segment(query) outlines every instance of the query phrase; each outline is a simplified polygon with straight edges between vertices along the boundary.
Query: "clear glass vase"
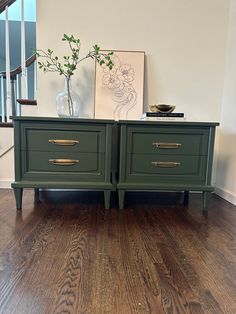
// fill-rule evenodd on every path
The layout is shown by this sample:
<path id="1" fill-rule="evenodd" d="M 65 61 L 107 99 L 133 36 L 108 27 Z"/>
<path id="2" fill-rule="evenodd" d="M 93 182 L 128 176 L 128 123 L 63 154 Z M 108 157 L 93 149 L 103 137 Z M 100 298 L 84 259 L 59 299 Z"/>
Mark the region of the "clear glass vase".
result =
<path id="1" fill-rule="evenodd" d="M 79 113 L 80 99 L 78 95 L 72 90 L 71 85 L 71 79 L 66 77 L 65 82 L 65 88 L 63 92 L 59 93 L 57 97 L 56 98 L 56 103 L 57 113 L 59 117 L 70 117 L 74 118 L 79 117 Z"/>

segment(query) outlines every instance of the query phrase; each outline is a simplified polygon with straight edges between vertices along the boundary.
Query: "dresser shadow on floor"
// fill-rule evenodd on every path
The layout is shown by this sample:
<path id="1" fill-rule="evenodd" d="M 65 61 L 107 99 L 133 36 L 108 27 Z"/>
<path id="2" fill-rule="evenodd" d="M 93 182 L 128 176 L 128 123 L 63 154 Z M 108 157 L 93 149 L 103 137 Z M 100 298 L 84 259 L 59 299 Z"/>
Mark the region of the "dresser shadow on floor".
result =
<path id="1" fill-rule="evenodd" d="M 102 191 L 96 191 L 72 190 L 68 191 L 54 190 L 41 190 L 39 193 L 39 200 L 41 203 L 56 204 L 65 204 L 96 205 L 104 205 L 104 196 Z M 125 201 L 125 207 L 130 207 L 138 205 L 163 206 L 170 206 L 183 205 L 184 195 L 180 192 L 126 192 Z M 118 196 L 116 191 L 111 193 L 111 208 L 118 208 Z"/>

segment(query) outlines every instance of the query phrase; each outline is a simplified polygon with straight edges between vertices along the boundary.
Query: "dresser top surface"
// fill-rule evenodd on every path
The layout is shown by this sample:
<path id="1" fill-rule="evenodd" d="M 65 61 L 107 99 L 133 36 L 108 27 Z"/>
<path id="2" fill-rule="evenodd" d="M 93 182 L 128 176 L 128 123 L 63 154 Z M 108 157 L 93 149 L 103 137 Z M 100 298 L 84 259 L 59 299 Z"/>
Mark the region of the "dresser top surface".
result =
<path id="1" fill-rule="evenodd" d="M 165 125 L 172 126 L 219 126 L 219 122 L 201 121 L 186 121 L 188 120 L 182 121 L 175 121 L 177 120 L 172 121 L 168 121 L 160 120 L 162 121 L 156 120 L 158 121 L 152 120 L 120 120 L 119 119 L 118 124 L 133 125 L 146 125 L 161 126 Z"/>
<path id="2" fill-rule="evenodd" d="M 57 122 L 84 123 L 101 123 L 112 124 L 116 123 L 122 125 L 120 124 L 133 125 L 151 125 L 156 126 L 160 125 L 161 126 L 165 125 L 172 126 L 219 126 L 219 122 L 207 121 L 187 121 L 189 120 L 181 121 L 175 121 L 177 120 L 172 121 L 158 120 L 157 121 L 153 120 L 121 120 L 117 121 L 110 119 L 96 119 L 74 118 L 67 118 L 51 117 L 29 116 L 23 116 L 17 117 L 19 116 L 15 117 L 11 117 L 13 121 L 31 121 L 38 122 L 42 121 L 47 122 Z"/>
<path id="3" fill-rule="evenodd" d="M 45 122 L 62 122 L 79 123 L 99 123 L 114 124 L 115 121 L 110 119 L 94 119 L 76 118 L 68 118 L 50 117 L 31 116 L 15 116 L 17 117 L 12 117 L 12 120 L 15 121 L 22 121 Z"/>

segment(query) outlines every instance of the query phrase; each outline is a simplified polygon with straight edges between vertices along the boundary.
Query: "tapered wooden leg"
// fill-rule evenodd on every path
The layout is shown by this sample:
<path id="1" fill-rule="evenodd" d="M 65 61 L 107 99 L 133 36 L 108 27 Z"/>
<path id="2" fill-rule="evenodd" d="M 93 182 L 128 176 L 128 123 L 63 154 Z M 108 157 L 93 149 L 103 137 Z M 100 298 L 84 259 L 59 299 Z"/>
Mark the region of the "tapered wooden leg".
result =
<path id="1" fill-rule="evenodd" d="M 188 204 L 189 200 L 189 191 L 184 191 L 184 199 L 183 204 L 186 205 Z"/>
<path id="2" fill-rule="evenodd" d="M 16 206 L 17 210 L 21 210 L 22 208 L 22 202 L 23 188 L 14 188 L 15 199 L 16 201 Z"/>
<path id="3" fill-rule="evenodd" d="M 34 200 L 37 204 L 39 201 L 39 190 L 40 189 L 36 188 L 34 190 L 35 194 L 34 192 Z"/>
<path id="4" fill-rule="evenodd" d="M 119 208 L 122 209 L 124 208 L 124 202 L 125 194 L 125 190 L 118 190 L 119 204 Z"/>
<path id="5" fill-rule="evenodd" d="M 203 194 L 203 210 L 207 211 L 208 209 L 209 200 L 211 195 L 211 192 L 204 191 Z"/>
<path id="6" fill-rule="evenodd" d="M 104 195 L 105 209 L 109 209 L 110 207 L 110 201 L 111 191 L 109 190 L 104 190 Z"/>

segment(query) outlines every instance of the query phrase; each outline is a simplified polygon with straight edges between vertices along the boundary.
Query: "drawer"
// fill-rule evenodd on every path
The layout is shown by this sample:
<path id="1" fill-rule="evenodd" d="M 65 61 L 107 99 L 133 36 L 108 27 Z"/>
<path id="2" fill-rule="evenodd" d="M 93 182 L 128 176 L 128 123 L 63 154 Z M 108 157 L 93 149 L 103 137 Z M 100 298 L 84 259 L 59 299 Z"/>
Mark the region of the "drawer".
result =
<path id="1" fill-rule="evenodd" d="M 25 128 L 25 133 L 24 140 L 22 144 L 22 149 L 34 151 L 38 151 L 73 152 L 104 152 L 105 144 L 105 136 L 103 136 L 101 132 L 97 131 L 92 131 L 57 130 L 42 130 L 29 128 Z"/>
<path id="2" fill-rule="evenodd" d="M 101 164 L 100 160 L 101 158 L 101 154 L 95 153 L 76 153 L 54 152 L 47 152 L 27 151 L 26 154 L 26 159 L 25 172 L 49 172 L 54 173 L 58 172 L 67 173 L 87 173 L 85 174 L 94 173 L 101 173 Z M 21 152 L 24 153 L 24 151 Z"/>
<path id="3" fill-rule="evenodd" d="M 127 179 L 133 179 L 138 182 L 142 181 L 149 182 L 166 182 L 173 183 L 181 181 L 182 183 L 191 181 L 195 183 L 202 183 L 205 179 L 205 175 L 207 159 L 206 156 L 178 155 L 171 155 L 173 156 L 165 155 L 137 154 L 127 155 Z"/>
<path id="4" fill-rule="evenodd" d="M 142 154 L 173 155 L 207 155 L 208 143 L 208 133 L 204 130 L 197 131 L 191 130 L 172 130 L 172 132 L 161 130 L 155 129 L 151 132 L 146 130 L 133 130 L 129 133 L 128 138 L 128 145 L 127 149 L 128 153 Z"/>

